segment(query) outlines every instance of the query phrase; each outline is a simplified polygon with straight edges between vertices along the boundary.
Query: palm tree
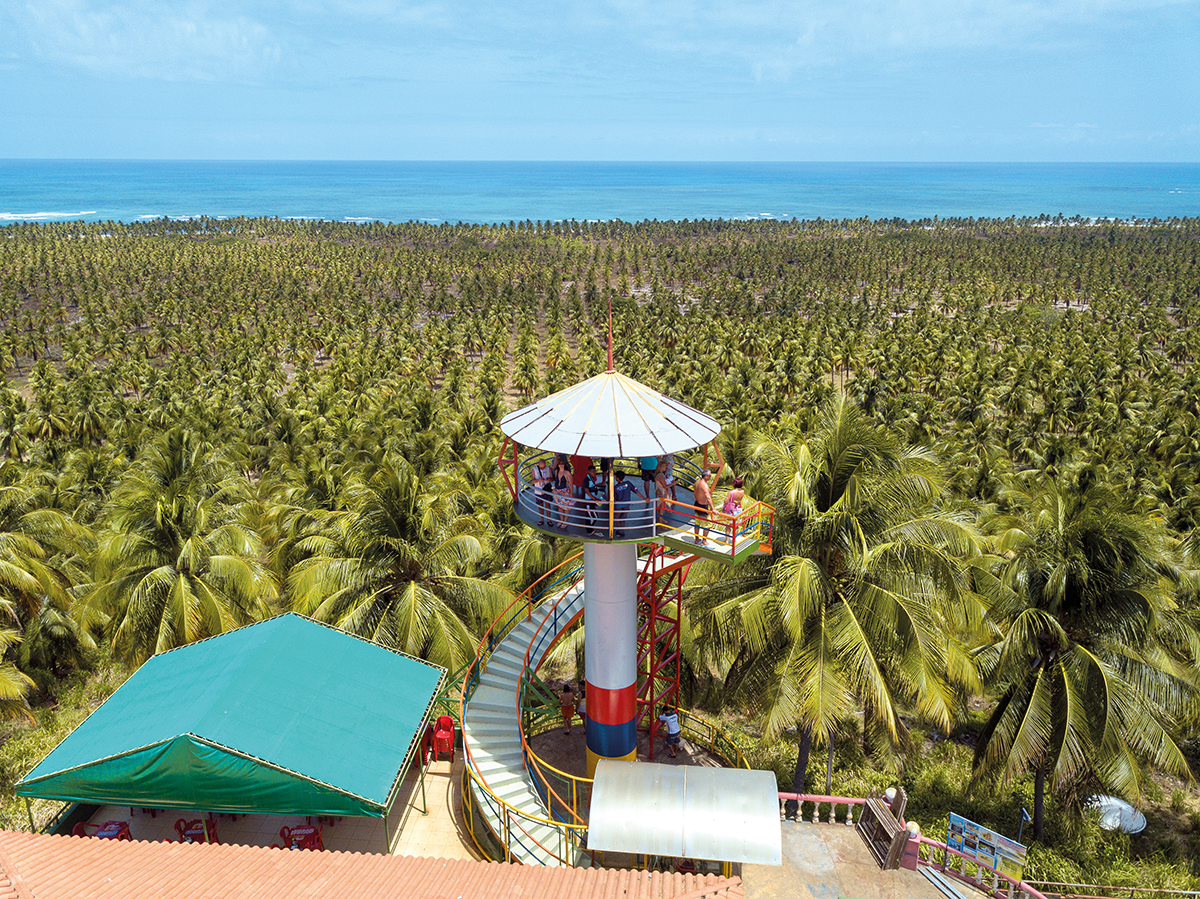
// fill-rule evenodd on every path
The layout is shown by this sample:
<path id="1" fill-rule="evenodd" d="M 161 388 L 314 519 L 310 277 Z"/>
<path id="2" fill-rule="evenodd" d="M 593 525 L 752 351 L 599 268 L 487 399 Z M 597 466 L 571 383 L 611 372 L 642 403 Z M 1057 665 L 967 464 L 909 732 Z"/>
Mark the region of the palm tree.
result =
<path id="1" fill-rule="evenodd" d="M 1004 495 L 1009 512 L 996 512 L 984 523 L 997 555 L 977 573 L 978 588 L 991 602 L 986 619 L 995 636 L 978 651 L 980 667 L 1001 697 L 980 738 L 975 755 L 975 781 L 1008 783 L 1034 773 L 1034 833 L 1041 840 L 1046 779 L 1055 794 L 1077 808 L 1088 791 L 1098 787 L 1137 802 L 1147 782 L 1146 763 L 1188 778 L 1191 772 L 1176 740 L 1176 726 L 1200 713 L 1200 679 L 1195 668 L 1200 636 L 1174 599 L 1178 571 L 1165 528 L 1157 517 L 1132 513 L 1111 488 L 1097 479 L 1094 470 L 1086 467 L 1074 479 L 1032 478 Z"/>
<path id="2" fill-rule="evenodd" d="M 260 537 L 243 523 L 240 505 L 250 498 L 245 479 L 230 471 L 194 433 L 176 428 L 152 445 L 116 488 L 104 517 L 95 558 L 95 582 L 82 601 L 87 622 L 104 621 L 116 654 L 137 663 L 157 653 L 235 628 L 265 616 L 278 587 L 261 560 Z"/>
<path id="3" fill-rule="evenodd" d="M 829 744 L 856 710 L 861 709 L 867 748 L 898 747 L 906 737 L 900 709 L 910 703 L 921 717 L 947 730 L 956 716 L 961 690 L 974 684 L 968 651 L 951 632 L 951 623 L 961 624 L 969 605 L 962 562 L 976 551 L 976 537 L 969 523 L 934 507 L 943 487 L 937 461 L 926 451 L 906 446 L 870 420 L 842 394 L 836 394 L 821 412 L 815 433 L 808 437 L 788 422 L 774 435 L 759 438 L 755 452 L 757 471 L 767 499 L 777 506 L 776 560 L 764 584 L 734 597 L 715 589 L 703 627 L 710 642 L 738 654 L 731 679 L 739 692 L 757 699 L 768 735 L 796 723 L 801 739 L 792 790 L 802 793 L 811 742 Z"/>
<path id="4" fill-rule="evenodd" d="M 26 697 L 33 686 L 33 681 L 5 658 L 10 647 L 20 642 L 21 637 L 19 632 L 10 628 L 0 628 L 0 720 L 8 720 L 18 718 L 33 720 Z"/>
<path id="5" fill-rule="evenodd" d="M 287 582 L 294 609 L 350 632 L 456 670 L 473 657 L 475 641 L 471 635 L 512 597 L 508 591 L 475 576 L 474 567 L 485 555 L 484 537 L 472 516 L 457 517 L 437 509 L 414 468 L 402 457 L 385 457 L 368 479 L 349 486 L 348 511 L 335 516 L 324 531 L 299 542 L 298 547 L 309 555 L 292 569 Z"/>
<path id="6" fill-rule="evenodd" d="M 71 581 L 57 563 L 61 555 L 76 552 L 89 533 L 60 510 L 42 507 L 38 500 L 38 492 L 19 484 L 0 485 L 0 598 L 10 603 L 19 624 L 32 617 L 45 597 L 62 607 L 68 606 Z M 10 462 L 0 463 L 0 481 L 7 480 Z"/>

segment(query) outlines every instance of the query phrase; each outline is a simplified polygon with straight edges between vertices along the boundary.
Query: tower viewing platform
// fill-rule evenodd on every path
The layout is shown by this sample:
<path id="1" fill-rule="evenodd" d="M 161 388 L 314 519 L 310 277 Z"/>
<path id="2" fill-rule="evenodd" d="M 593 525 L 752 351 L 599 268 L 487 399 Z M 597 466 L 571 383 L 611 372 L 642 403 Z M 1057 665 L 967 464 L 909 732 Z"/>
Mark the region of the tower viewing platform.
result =
<path id="1" fill-rule="evenodd" d="M 650 762 L 660 734 L 664 753 L 675 758 L 687 714 L 678 708 L 684 578 L 701 556 L 732 564 L 753 553 L 770 551 L 774 509 L 747 497 L 736 480 L 733 491 L 714 492 L 725 466 L 717 441 L 721 425 L 708 415 L 658 393 L 613 370 L 610 327 L 609 370 L 512 413 L 499 423 L 504 438 L 498 461 L 520 519 L 533 529 L 582 542 L 582 566 L 574 556 L 539 594 L 557 592 L 533 611 L 532 594 L 494 624 L 464 677 L 462 721 L 470 787 L 463 809 L 477 808 L 505 856 L 543 864 L 579 864 L 584 851 L 636 852 L 619 833 L 604 847 L 604 831 L 589 836 L 597 771 L 609 772 L 627 786 L 631 776 L 666 777 L 669 767 L 637 773 L 638 730 L 647 734 Z M 566 736 L 580 703 L 585 703 L 585 777 L 559 771 L 539 760 L 529 746 L 522 721 L 524 694 L 551 646 L 582 617 L 586 677 L 578 693 L 566 683 L 549 707 L 560 709 Z M 706 857 L 731 862 L 760 858 L 761 850 L 708 848 L 694 849 Z M 774 817 L 774 791 L 762 788 L 759 804 Z M 680 813 L 675 821 L 680 837 L 687 817 Z M 688 855 L 682 842 L 673 855 Z M 526 646 L 518 655 L 513 639 Z M 766 858 L 779 855 L 768 845 Z M 730 823 L 731 834 L 745 829 Z"/>
<path id="2" fill-rule="evenodd" d="M 513 496 L 518 517 L 531 527 L 586 542 L 620 543 L 661 542 L 679 550 L 735 563 L 757 551 L 769 551 L 774 510 L 747 497 L 735 509 L 723 510 L 711 494 L 725 467 L 716 439 L 721 427 L 714 419 L 614 371 L 608 371 L 510 414 L 499 424 L 505 436 L 499 463 Z M 696 484 L 707 473 L 709 502 L 696 502 Z"/>

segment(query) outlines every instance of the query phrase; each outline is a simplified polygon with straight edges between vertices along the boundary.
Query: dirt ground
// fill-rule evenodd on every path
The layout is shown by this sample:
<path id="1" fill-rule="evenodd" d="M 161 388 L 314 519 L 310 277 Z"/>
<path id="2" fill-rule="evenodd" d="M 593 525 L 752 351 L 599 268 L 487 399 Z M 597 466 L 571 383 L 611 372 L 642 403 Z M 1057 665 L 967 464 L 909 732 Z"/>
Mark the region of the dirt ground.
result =
<path id="1" fill-rule="evenodd" d="M 530 745 L 536 755 L 547 764 L 563 772 L 581 777 L 586 776 L 586 743 L 584 730 L 576 719 L 569 736 L 559 727 L 530 739 Z M 679 747 L 676 758 L 670 758 L 663 747 L 661 736 L 656 742 L 653 760 L 649 753 L 649 734 L 638 731 L 638 760 L 671 765 L 690 765 L 708 767 L 725 767 L 724 763 L 716 755 L 684 738 Z"/>

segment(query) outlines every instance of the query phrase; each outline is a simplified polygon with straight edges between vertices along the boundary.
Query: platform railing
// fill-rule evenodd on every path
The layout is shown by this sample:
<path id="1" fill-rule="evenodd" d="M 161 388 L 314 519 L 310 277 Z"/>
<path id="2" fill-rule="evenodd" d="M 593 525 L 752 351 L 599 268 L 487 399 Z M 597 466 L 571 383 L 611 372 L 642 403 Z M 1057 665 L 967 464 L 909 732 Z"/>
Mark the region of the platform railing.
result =
<path id="1" fill-rule="evenodd" d="M 622 472 L 642 496 L 635 495 L 626 502 L 615 501 L 605 485 L 605 494 L 599 498 L 577 497 L 560 495 L 537 490 L 533 468 L 541 461 L 552 471 L 557 453 L 535 451 L 516 464 L 515 501 L 527 516 L 535 516 L 544 528 L 576 529 L 590 535 L 625 540 L 654 538 L 656 529 L 656 497 L 647 495 L 637 458 L 619 458 L 612 460 L 612 472 Z M 685 457 L 675 457 L 674 476 L 680 482 L 695 483 L 704 467 Z"/>
<path id="2" fill-rule="evenodd" d="M 803 823 L 837 823 L 837 808 L 845 805 L 845 825 L 854 826 L 854 811 L 856 807 L 860 808 L 866 805 L 867 799 L 863 798 L 847 797 L 818 794 L 802 794 L 779 792 L 779 796 L 782 818 L 784 814 L 784 806 L 787 801 L 795 801 L 799 803 L 797 819 Z M 811 806 L 812 811 L 808 817 L 804 817 L 805 806 Z M 821 814 L 822 806 L 827 806 L 826 816 L 822 819 Z"/>
<path id="3" fill-rule="evenodd" d="M 665 500 L 666 512 L 659 524 L 659 534 L 673 534 L 678 539 L 686 539 L 690 535 L 705 542 L 699 548 L 735 557 L 751 542 L 770 552 L 775 508 L 761 502 L 747 498 L 745 507 L 737 514 L 728 514 L 718 510 L 709 511 L 695 505 L 669 499 Z"/>

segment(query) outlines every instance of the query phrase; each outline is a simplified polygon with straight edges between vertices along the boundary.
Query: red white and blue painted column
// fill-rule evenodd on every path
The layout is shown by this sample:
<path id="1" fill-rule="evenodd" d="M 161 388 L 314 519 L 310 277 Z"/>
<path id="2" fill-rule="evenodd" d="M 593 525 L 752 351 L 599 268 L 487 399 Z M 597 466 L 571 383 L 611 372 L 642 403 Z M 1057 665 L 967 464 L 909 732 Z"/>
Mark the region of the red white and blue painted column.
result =
<path id="1" fill-rule="evenodd" d="M 602 543 L 584 542 L 585 594 L 584 625 L 587 696 L 586 712 L 587 775 L 593 777 L 599 759 L 635 760 L 637 749 L 636 719 L 637 715 L 637 543 Z"/>

